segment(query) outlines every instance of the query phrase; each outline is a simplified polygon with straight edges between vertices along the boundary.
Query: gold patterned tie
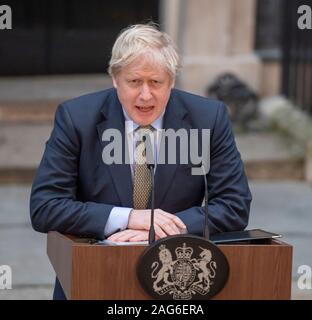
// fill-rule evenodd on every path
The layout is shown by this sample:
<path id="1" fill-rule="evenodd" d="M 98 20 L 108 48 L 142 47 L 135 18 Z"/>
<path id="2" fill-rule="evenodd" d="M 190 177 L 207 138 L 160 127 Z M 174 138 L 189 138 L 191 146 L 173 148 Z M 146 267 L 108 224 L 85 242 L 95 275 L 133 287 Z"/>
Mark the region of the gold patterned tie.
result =
<path id="1" fill-rule="evenodd" d="M 136 131 L 138 135 L 139 139 L 137 141 L 134 154 L 134 173 L 133 196 L 133 201 L 134 209 L 146 209 L 147 207 L 151 190 L 151 179 L 150 172 L 147 165 L 146 156 L 146 148 L 145 143 L 143 140 L 143 136 L 152 134 L 154 128 L 151 126 L 147 126 L 145 127 L 139 127 Z"/>

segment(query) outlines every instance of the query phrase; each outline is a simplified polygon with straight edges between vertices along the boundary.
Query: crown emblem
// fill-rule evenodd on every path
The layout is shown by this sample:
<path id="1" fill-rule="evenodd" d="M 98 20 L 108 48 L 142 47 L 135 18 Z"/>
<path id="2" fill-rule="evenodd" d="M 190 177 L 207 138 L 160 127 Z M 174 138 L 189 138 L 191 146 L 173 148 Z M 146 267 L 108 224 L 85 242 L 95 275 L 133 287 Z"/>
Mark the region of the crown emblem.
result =
<path id="1" fill-rule="evenodd" d="M 183 243 L 183 247 L 177 247 L 175 251 L 176 255 L 178 259 L 190 259 L 193 253 L 193 249 L 190 247 L 186 247 L 186 243 Z"/>

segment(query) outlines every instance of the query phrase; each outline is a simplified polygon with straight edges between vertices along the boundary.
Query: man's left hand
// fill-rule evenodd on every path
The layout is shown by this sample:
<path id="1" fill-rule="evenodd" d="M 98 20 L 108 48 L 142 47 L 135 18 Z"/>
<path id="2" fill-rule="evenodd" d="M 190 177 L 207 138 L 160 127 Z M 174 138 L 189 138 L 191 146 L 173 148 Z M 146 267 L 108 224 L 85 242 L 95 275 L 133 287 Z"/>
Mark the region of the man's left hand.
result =
<path id="1" fill-rule="evenodd" d="M 143 241 L 147 241 L 149 232 L 145 230 L 137 230 L 131 229 L 128 229 L 121 231 L 114 234 L 109 237 L 108 240 L 112 241 L 121 242 L 128 242 Z"/>

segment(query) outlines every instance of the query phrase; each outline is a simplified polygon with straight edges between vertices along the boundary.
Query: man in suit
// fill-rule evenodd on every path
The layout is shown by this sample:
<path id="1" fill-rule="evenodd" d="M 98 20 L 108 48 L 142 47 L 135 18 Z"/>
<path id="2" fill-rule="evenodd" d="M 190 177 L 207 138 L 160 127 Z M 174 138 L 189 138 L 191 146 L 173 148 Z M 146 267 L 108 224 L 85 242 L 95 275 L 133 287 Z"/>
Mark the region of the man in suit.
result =
<path id="1" fill-rule="evenodd" d="M 143 137 L 145 131 L 156 139 L 154 156 L 155 164 L 155 228 L 156 238 L 183 233 L 202 235 L 205 210 L 201 207 L 204 194 L 204 181 L 202 176 L 192 174 L 193 163 L 179 163 L 179 155 L 175 164 L 157 163 L 158 143 L 163 129 L 184 130 L 189 133 L 191 129 L 210 129 L 210 169 L 207 175 L 209 195 L 209 228 L 211 233 L 244 229 L 248 223 L 249 209 L 251 197 L 240 156 L 235 144 L 226 108 L 223 103 L 174 89 L 175 77 L 180 64 L 179 57 L 169 36 L 152 25 L 134 25 L 124 30 L 118 37 L 114 45 L 110 62 L 109 72 L 112 77 L 114 88 L 76 98 L 61 104 L 56 111 L 54 128 L 49 139 L 34 181 L 30 201 L 31 220 L 34 229 L 40 232 L 47 232 L 51 230 L 100 239 L 106 238 L 116 241 L 140 241 L 147 240 L 150 223 L 150 199 L 151 183 L 144 152 L 137 151 L 145 148 Z M 108 163 L 104 151 L 110 141 L 104 139 L 105 131 L 115 129 L 122 135 L 122 163 Z M 57 280 L 53 298 L 65 298 L 60 285 Z M 125 161 L 127 154 L 133 156 L 134 162 L 129 164 Z M 175 153 L 179 154 L 179 146 Z"/>

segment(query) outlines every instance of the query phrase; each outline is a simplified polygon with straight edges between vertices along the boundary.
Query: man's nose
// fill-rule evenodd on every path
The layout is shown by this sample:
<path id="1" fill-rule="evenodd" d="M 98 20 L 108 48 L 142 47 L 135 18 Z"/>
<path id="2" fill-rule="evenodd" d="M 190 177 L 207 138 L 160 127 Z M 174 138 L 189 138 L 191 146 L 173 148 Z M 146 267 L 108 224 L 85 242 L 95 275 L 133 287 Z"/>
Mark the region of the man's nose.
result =
<path id="1" fill-rule="evenodd" d="M 148 84 L 143 84 L 141 88 L 140 97 L 140 99 L 145 100 L 143 101 L 147 101 L 151 99 L 152 97 L 152 95 L 149 87 Z"/>

